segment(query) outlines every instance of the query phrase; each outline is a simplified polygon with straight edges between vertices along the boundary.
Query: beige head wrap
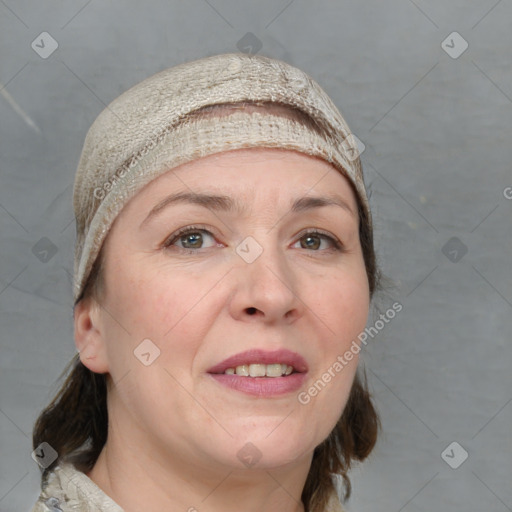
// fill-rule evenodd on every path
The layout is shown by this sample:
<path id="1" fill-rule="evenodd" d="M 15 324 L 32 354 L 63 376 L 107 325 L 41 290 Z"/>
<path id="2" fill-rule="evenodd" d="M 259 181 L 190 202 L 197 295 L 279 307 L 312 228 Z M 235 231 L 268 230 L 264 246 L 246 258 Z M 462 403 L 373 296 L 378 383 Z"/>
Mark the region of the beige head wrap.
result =
<path id="1" fill-rule="evenodd" d="M 339 111 L 324 91 L 309 75 L 282 61 L 262 56 L 231 53 L 204 58 L 178 65 L 151 76 L 122 94 L 102 111 L 88 131 L 77 170 L 74 188 L 74 206 L 77 233 L 74 267 L 74 301 L 79 298 L 110 227 L 125 204 L 145 185 L 162 174 L 183 163 L 218 152 L 258 146 L 289 149 L 320 157 L 332 164 L 352 182 L 369 219 L 370 215 L 356 141 Z M 296 107 L 310 116 L 324 130 L 325 136 L 289 118 L 268 113 L 245 113 L 240 109 L 226 116 L 183 120 L 184 116 L 204 106 L 223 103 L 233 103 L 241 101 L 275 102 Z"/>

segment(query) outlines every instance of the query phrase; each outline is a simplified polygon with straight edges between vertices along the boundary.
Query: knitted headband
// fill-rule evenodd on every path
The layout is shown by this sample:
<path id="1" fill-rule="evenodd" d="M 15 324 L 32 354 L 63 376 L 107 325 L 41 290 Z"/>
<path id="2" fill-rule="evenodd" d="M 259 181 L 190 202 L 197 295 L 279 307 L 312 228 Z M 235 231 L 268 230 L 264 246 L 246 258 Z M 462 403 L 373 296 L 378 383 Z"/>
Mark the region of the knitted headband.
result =
<path id="1" fill-rule="evenodd" d="M 330 163 L 352 183 L 369 220 L 371 219 L 357 146 L 343 117 L 329 97 L 309 75 L 282 61 L 263 56 L 229 53 L 205 58 L 181 64 L 153 75 L 130 89 L 110 103 L 99 115 L 87 132 L 75 179 L 73 200 L 77 233 L 74 267 L 74 301 L 81 295 L 104 240 L 116 217 L 129 200 L 149 182 L 178 165 L 212 154 L 235 149 L 254 147 L 284 148 L 319 157 Z M 205 106 L 243 101 L 272 102 L 297 108 L 311 117 L 323 133 L 283 116 L 265 112 L 245 113 L 242 108 L 226 116 L 183 120 L 185 116 Z"/>

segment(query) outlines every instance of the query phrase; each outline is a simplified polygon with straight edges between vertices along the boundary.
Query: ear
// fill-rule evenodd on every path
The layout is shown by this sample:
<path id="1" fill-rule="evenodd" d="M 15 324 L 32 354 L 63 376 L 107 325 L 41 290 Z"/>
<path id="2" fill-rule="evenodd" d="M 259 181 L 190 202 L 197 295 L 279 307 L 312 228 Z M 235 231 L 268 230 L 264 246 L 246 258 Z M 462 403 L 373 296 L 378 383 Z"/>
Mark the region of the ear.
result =
<path id="1" fill-rule="evenodd" d="M 109 369 L 105 338 L 105 333 L 103 332 L 101 320 L 101 307 L 93 298 L 87 298 L 80 301 L 74 308 L 74 330 L 75 344 L 77 349 L 80 354 L 80 360 L 87 368 L 96 373 L 107 373 Z"/>

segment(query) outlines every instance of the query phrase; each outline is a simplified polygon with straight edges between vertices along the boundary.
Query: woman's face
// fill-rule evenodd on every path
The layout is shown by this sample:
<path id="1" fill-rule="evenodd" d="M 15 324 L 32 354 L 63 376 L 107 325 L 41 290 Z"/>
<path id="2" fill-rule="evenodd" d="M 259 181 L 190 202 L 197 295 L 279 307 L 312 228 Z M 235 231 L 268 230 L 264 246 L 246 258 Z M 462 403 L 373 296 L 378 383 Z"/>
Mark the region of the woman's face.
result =
<path id="1" fill-rule="evenodd" d="M 167 464 L 169 460 L 197 464 L 201 467 L 276 467 L 309 459 L 315 447 L 326 438 L 343 412 L 357 368 L 357 355 L 343 364 L 339 361 L 365 326 L 369 304 L 369 288 L 359 239 L 356 198 L 346 179 L 324 161 L 291 151 L 256 148 L 219 153 L 181 166 L 152 181 L 129 202 L 114 223 L 105 243 L 105 293 L 94 315 L 97 355 L 84 363 L 94 371 L 109 373 L 114 384 L 109 391 L 109 417 L 114 435 L 127 442 L 135 456 Z M 282 376 L 244 376 L 247 371 L 255 375 L 286 374 Z"/>

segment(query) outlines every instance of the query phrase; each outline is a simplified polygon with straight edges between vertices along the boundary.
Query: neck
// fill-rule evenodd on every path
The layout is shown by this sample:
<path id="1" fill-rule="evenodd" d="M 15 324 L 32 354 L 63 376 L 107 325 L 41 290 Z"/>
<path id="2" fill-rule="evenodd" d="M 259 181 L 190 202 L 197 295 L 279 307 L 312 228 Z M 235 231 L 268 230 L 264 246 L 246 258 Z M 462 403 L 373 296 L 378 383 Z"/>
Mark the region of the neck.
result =
<path id="1" fill-rule="evenodd" d="M 311 462 L 311 457 L 293 464 L 269 469 L 241 469 L 199 460 L 200 456 L 193 460 L 178 453 L 172 453 L 147 444 L 147 440 L 135 439 L 132 431 L 124 437 L 117 424 L 115 429 L 109 429 L 108 440 L 95 465 L 88 475 L 99 487 L 127 512 L 158 512 L 162 510 L 196 512 L 205 509 L 212 512 L 227 512 L 243 510 L 247 512 L 258 512 L 262 510 L 270 512 L 302 512 L 304 508 L 301 497 Z M 145 448 L 127 450 L 128 446 Z"/>

